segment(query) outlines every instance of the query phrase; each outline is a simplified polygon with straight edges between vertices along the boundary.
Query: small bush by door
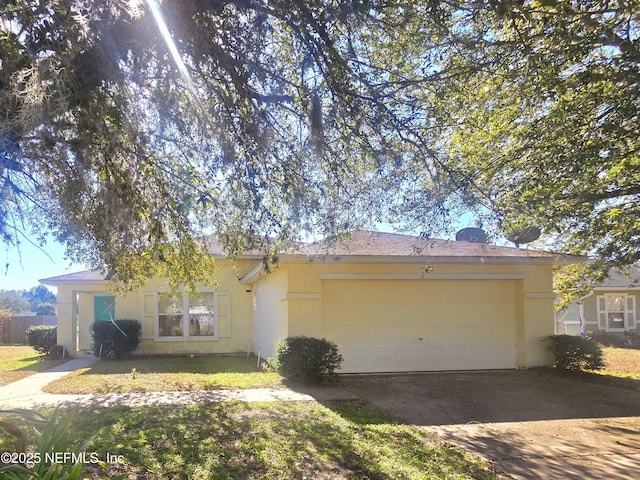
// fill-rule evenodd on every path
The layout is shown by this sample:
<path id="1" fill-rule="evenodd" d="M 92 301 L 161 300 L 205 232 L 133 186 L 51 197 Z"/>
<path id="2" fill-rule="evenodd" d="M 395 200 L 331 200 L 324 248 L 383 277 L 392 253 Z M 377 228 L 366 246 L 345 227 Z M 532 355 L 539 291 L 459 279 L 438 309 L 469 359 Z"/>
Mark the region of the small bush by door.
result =
<path id="1" fill-rule="evenodd" d="M 127 319 L 118 319 L 113 322 L 109 321 L 99 321 L 95 322 L 91 325 L 92 347 L 95 355 L 100 358 L 105 359 L 118 359 L 126 357 L 134 351 L 138 346 L 140 342 L 141 332 L 141 325 L 137 320 Z"/>

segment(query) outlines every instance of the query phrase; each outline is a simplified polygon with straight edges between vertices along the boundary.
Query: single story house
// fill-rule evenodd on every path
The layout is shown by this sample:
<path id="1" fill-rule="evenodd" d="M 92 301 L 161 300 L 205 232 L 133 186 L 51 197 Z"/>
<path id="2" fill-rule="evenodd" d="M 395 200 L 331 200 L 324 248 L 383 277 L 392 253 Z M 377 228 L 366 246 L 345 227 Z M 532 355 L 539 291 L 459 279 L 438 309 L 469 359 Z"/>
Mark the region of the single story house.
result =
<path id="1" fill-rule="evenodd" d="M 633 266 L 626 272 L 615 271 L 610 273 L 608 278 L 600 285 L 583 297 L 572 303 L 564 310 L 558 314 L 557 323 L 557 333 L 564 333 L 578 335 L 588 332 L 596 334 L 609 334 L 623 337 L 624 332 L 640 333 L 640 328 L 636 311 L 637 299 L 640 294 L 640 285 L 638 281 L 640 277 L 640 270 L 639 266 Z"/>
<path id="2" fill-rule="evenodd" d="M 225 258 L 222 248 L 212 241 L 209 250 L 218 260 L 218 270 L 212 274 L 218 288 L 202 287 L 196 295 L 169 295 L 161 278 L 149 280 L 145 288 L 122 297 L 111 295 L 109 282 L 101 272 L 87 271 L 40 280 L 58 289 L 58 342 L 72 353 L 90 348 L 89 326 L 92 322 L 120 318 L 135 318 L 143 325 L 139 353 L 158 354 L 253 352 L 265 359 L 273 355 L 276 342 L 288 336 L 306 335 L 335 341 L 344 357 L 342 373 L 524 368 L 552 364 L 552 359 L 540 339 L 554 333 L 554 293 L 552 287 L 552 269 L 556 264 L 582 262 L 584 258 L 526 249 L 462 241 L 436 240 L 392 233 L 357 231 L 351 237 L 326 249 L 320 244 L 304 244 L 278 255 L 277 263 L 267 272 L 261 254 L 249 254 L 233 261 Z"/>

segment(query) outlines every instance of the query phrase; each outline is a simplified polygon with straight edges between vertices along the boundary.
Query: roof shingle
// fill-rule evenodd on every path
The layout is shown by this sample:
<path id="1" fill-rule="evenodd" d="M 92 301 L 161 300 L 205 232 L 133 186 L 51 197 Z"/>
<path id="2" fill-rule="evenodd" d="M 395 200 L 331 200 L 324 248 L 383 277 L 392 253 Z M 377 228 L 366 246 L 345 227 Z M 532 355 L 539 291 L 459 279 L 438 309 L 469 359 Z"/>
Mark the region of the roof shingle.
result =
<path id="1" fill-rule="evenodd" d="M 313 258 L 322 259 L 328 258 L 345 260 L 350 259 L 361 261 L 380 261 L 384 259 L 401 262 L 418 261 L 466 261 L 498 262 L 539 261 L 553 263 L 575 263 L 585 261 L 586 257 L 566 255 L 531 249 L 451 240 L 429 239 L 402 234 L 371 231 L 357 231 L 342 240 L 317 242 L 308 244 L 298 243 L 294 244 L 287 250 L 278 254 L 282 262 L 288 259 L 309 260 Z M 51 285 L 75 283 L 99 283 L 107 280 L 106 271 L 96 270 L 78 272 L 39 280 L 44 284 Z M 219 257 L 225 257 L 223 246 L 213 237 L 207 237 L 205 244 L 210 254 Z M 244 258 L 259 258 L 267 253 L 267 248 L 253 250 L 244 254 Z"/>

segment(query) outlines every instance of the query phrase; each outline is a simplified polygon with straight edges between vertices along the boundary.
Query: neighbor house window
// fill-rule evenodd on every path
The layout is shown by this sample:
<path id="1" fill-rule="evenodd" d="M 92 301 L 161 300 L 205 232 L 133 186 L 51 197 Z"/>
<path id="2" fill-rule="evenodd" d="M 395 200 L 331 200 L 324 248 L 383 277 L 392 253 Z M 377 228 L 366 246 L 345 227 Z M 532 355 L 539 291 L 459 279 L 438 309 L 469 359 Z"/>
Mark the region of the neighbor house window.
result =
<path id="1" fill-rule="evenodd" d="M 614 293 L 598 296 L 598 323 L 599 329 L 612 332 L 621 332 L 631 329 L 635 329 L 635 296 L 622 293 Z"/>
<path id="2" fill-rule="evenodd" d="M 177 295 L 166 292 L 144 293 L 144 312 L 145 322 L 155 318 L 155 337 L 160 340 L 216 340 L 221 337 L 230 337 L 229 312 L 229 293 L 210 290 L 202 290 L 192 294 Z"/>

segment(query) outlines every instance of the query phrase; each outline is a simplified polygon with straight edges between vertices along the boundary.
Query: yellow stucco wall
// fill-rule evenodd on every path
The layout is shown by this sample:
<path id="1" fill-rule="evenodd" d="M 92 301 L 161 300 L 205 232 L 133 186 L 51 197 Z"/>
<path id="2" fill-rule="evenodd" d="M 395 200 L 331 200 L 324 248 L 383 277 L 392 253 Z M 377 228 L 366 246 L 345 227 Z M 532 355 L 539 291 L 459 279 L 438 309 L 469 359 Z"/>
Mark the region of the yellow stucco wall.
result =
<path id="1" fill-rule="evenodd" d="M 552 360 L 541 341 L 544 336 L 553 334 L 553 298 L 551 265 L 543 264 L 518 265 L 510 264 L 433 264 L 431 272 L 421 275 L 423 264 L 372 264 L 329 262 L 315 262 L 286 265 L 289 288 L 288 313 L 289 335 L 305 334 L 322 337 L 327 335 L 330 320 L 325 316 L 331 314 L 327 305 L 327 293 L 323 289 L 323 283 L 340 277 L 341 288 L 347 289 L 356 297 L 364 299 L 373 294 L 376 298 L 388 291 L 388 300 L 393 315 L 402 322 L 411 317 L 416 306 L 409 298 L 393 294 L 403 288 L 403 282 L 415 282 L 419 279 L 434 285 L 444 282 L 451 287 L 452 297 L 442 304 L 442 311 L 433 313 L 444 318 L 447 313 L 446 302 L 465 302 L 465 293 L 460 287 L 473 288 L 473 279 L 492 278 L 502 279 L 506 289 L 503 294 L 496 293 L 486 301 L 498 303 L 508 297 L 514 306 L 510 311 L 512 327 L 503 329 L 504 338 L 487 338 L 487 342 L 514 344 L 516 367 L 527 367 L 551 364 Z M 482 332 L 482 327 L 461 329 L 460 335 L 474 336 Z M 370 291 L 370 281 L 384 282 L 385 289 L 374 293 Z M 347 312 L 342 318 L 357 317 L 358 311 Z M 472 365 L 464 366 L 451 361 L 452 368 L 472 368 Z M 472 344 L 474 340 L 462 338 L 460 344 Z M 342 309 L 357 308 L 357 303 L 349 306 L 346 302 Z M 408 335 L 420 339 L 417 330 Z M 456 285 L 456 281 L 464 283 Z"/>
<path id="2" fill-rule="evenodd" d="M 166 288 L 166 283 L 161 279 L 150 280 L 142 289 L 125 296 L 116 296 L 116 318 L 121 319 L 125 318 L 138 320 L 142 325 L 142 341 L 136 353 L 147 354 L 206 353 L 228 353 L 245 352 L 252 347 L 253 305 L 252 293 L 246 291 L 249 287 L 238 282 L 237 277 L 242 275 L 254 266 L 254 262 L 232 262 L 221 260 L 217 262 L 218 269 L 212 276 L 212 280 L 217 282 L 216 290 L 226 292 L 229 310 L 229 331 L 224 332 L 225 337 L 214 340 L 173 340 L 159 339 L 155 337 L 155 316 L 145 315 L 145 300 L 149 302 L 149 295 Z M 71 354 L 75 353 L 77 344 L 81 350 L 88 350 L 90 346 L 90 337 L 89 328 L 94 319 L 94 296 L 99 295 L 110 295 L 109 284 L 80 284 L 58 285 L 58 343 L 64 345 Z M 76 342 L 75 328 L 78 328 L 79 346 Z M 78 312 L 79 328 L 76 322 L 74 308 Z"/>
<path id="3" fill-rule="evenodd" d="M 465 289 L 473 288 L 474 281 L 493 280 L 504 286 L 503 295 L 495 287 L 488 296 L 487 303 L 511 302 L 511 306 L 499 309 L 501 318 L 491 319 L 493 326 L 485 328 L 480 324 L 454 332 L 442 330 L 442 344 L 455 340 L 459 346 L 474 348 L 473 342 L 480 335 L 487 335 L 487 342 L 505 343 L 504 355 L 513 355 L 515 368 L 550 364 L 552 360 L 540 339 L 553 333 L 553 301 L 551 265 L 543 264 L 432 264 L 432 270 L 421 278 L 423 264 L 351 263 L 341 261 L 284 263 L 252 285 L 243 285 L 236 280 L 257 265 L 257 261 L 246 261 L 235 264 L 219 260 L 218 271 L 212 276 L 218 283 L 218 289 L 229 293 L 230 332 L 217 340 L 170 340 L 155 337 L 155 318 L 144 303 L 154 302 L 153 295 L 165 286 L 160 279 L 151 280 L 141 291 L 116 299 L 116 317 L 137 319 L 143 326 L 143 339 L 138 353 L 168 354 L 187 353 L 224 353 L 245 352 L 249 349 L 265 358 L 273 355 L 274 343 L 290 335 L 322 337 L 338 332 L 330 317 L 338 316 L 346 322 L 358 317 L 358 302 L 351 305 L 347 302 L 338 307 L 329 301 L 338 298 L 358 298 L 361 306 L 370 298 L 383 304 L 390 322 L 371 334 L 372 341 L 382 345 L 387 339 L 395 345 L 399 365 L 411 363 L 412 355 L 426 355 L 417 348 L 430 342 L 433 348 L 438 342 L 437 325 L 429 325 L 431 337 L 420 336 L 426 327 L 414 319 L 416 309 L 423 308 L 413 298 L 420 295 L 419 284 L 425 282 L 440 290 L 439 300 L 428 304 L 433 317 L 446 318 L 448 304 L 465 302 Z M 74 353 L 74 307 L 76 303 L 80 326 L 80 349 L 88 348 L 88 329 L 93 319 L 93 295 L 108 294 L 108 285 L 66 285 L 58 285 L 58 341 Z M 458 314 L 472 316 L 476 322 L 484 317 L 473 309 L 482 308 L 477 298 L 470 310 L 458 309 Z M 366 320 L 348 327 L 367 329 Z M 414 293 L 400 294 L 410 283 Z M 371 282 L 381 282 L 382 288 L 371 288 Z M 451 368 L 466 368 L 452 360 Z M 504 318 L 506 314 L 512 319 L 507 327 Z M 336 296 L 335 292 L 343 289 L 346 295 Z M 444 351 L 438 354 L 434 349 L 429 355 L 444 355 Z M 381 354 L 380 365 L 388 352 Z M 342 331 L 348 338 L 349 328 Z M 375 335 L 387 335 L 376 340 Z"/>

